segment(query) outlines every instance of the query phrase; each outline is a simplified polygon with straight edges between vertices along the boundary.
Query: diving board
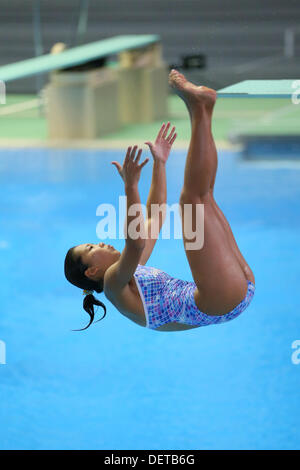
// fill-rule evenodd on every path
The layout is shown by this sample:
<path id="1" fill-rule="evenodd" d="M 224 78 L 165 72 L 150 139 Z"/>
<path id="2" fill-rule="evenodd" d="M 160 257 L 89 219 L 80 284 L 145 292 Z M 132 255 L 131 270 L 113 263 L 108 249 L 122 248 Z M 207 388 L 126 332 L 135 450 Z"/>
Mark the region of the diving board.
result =
<path id="1" fill-rule="evenodd" d="M 159 42 L 161 38 L 157 35 L 122 35 L 94 42 L 84 45 L 68 49 L 58 54 L 48 54 L 10 64 L 0 67 L 0 79 L 5 83 L 9 81 L 23 78 L 34 75 L 62 69 L 87 63 L 87 62 L 113 55 L 126 51 L 141 49 Z"/>
<path id="2" fill-rule="evenodd" d="M 247 80 L 228 86 L 217 91 L 218 97 L 229 98 L 291 98 L 293 94 L 297 92 L 299 95 L 300 85 L 300 79 L 277 79 L 275 80 Z"/>

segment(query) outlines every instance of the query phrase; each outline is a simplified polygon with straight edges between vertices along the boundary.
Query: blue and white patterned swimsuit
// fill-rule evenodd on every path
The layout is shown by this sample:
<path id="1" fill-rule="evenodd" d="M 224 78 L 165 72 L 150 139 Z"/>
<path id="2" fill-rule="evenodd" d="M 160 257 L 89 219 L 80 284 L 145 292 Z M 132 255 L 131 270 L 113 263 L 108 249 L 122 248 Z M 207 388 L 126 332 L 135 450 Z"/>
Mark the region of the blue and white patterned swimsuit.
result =
<path id="1" fill-rule="evenodd" d="M 173 322 L 189 325 L 198 326 L 204 326 L 226 322 L 235 318 L 241 314 L 249 305 L 254 295 L 255 287 L 253 283 L 248 281 L 248 289 L 245 298 L 230 312 L 226 314 L 218 316 L 207 315 L 199 310 L 195 303 L 194 296 L 194 292 L 197 287 L 195 283 L 177 279 L 158 269 L 143 265 L 138 265 L 134 275 L 143 304 L 146 317 L 146 328 L 155 329 L 165 324 Z"/>

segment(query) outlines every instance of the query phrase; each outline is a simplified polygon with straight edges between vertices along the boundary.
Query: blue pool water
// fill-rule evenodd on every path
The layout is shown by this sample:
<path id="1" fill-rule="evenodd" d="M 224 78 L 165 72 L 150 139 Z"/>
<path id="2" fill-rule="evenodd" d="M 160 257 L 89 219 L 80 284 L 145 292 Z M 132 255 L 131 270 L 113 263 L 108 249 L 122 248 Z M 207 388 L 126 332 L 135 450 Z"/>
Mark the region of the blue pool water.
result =
<path id="1" fill-rule="evenodd" d="M 144 329 L 121 316 L 107 300 L 108 314 L 104 320 L 81 334 L 69 331 L 86 325 L 87 315 L 82 311 L 82 292 L 65 282 L 63 271 L 64 256 L 70 246 L 83 242 L 96 242 L 97 206 L 104 202 L 116 205 L 123 190 L 121 179 L 109 161 L 123 159 L 123 155 L 117 151 L 23 150 L 0 151 L 0 216 L 1 294 L 0 339 L 6 343 L 6 365 L 0 364 L 0 449 L 300 449 L 299 406 L 300 367 L 292 357 L 300 358 L 291 343 L 300 339 L 299 239 L 300 227 L 300 172 L 297 168 L 275 169 L 243 163 L 238 153 L 220 152 L 215 194 L 216 199 L 229 221 L 240 247 L 256 276 L 256 294 L 249 308 L 234 322 L 182 332 L 166 333 Z M 159 240 L 148 263 L 183 279 L 192 280 L 181 240 Z M 177 203 L 183 178 L 185 152 L 174 151 L 168 163 L 168 203 Z M 142 200 L 146 200 L 152 170 L 149 163 L 142 174 L 140 188 Z M 121 250 L 124 241 L 109 241 Z"/>

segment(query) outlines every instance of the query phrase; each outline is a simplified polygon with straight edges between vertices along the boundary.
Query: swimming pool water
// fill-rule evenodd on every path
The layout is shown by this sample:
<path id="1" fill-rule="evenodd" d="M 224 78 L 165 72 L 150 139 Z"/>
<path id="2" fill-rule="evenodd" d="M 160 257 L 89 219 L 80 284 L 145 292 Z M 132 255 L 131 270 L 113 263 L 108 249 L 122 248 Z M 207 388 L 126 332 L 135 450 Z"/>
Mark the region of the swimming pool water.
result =
<path id="1" fill-rule="evenodd" d="M 234 322 L 181 332 L 165 333 L 144 329 L 123 317 L 100 295 L 108 307 L 107 317 L 83 333 L 69 331 L 86 325 L 87 316 L 82 309 L 82 293 L 64 279 L 63 268 L 64 256 L 69 247 L 82 242 L 96 242 L 97 206 L 103 202 L 117 205 L 119 195 L 124 193 L 121 179 L 110 161 L 123 161 L 123 153 L 115 151 L 18 149 L 0 151 L 0 250 L 1 294 L 0 339 L 6 343 L 6 365 L 0 364 L 0 449 L 300 449 L 299 404 L 300 364 L 292 363 L 292 343 L 300 338 L 299 303 L 300 170 L 263 168 L 243 161 L 238 153 L 220 152 L 215 197 L 230 223 L 238 243 L 256 278 L 256 294 L 249 308 Z M 159 240 L 148 263 L 183 279 L 192 280 L 181 240 Z M 185 152 L 174 150 L 167 165 L 168 204 L 177 203 L 183 179 Z M 151 178 L 151 166 L 149 162 L 142 173 L 140 187 L 142 201 L 146 202 Z M 122 240 L 111 241 L 120 250 L 124 244 Z"/>

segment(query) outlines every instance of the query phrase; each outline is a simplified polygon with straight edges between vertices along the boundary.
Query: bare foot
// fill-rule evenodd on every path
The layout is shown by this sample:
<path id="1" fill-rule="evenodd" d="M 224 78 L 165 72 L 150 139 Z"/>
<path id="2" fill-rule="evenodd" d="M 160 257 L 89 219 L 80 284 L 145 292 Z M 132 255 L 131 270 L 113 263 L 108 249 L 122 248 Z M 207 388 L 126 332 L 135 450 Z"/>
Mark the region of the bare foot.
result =
<path id="1" fill-rule="evenodd" d="M 215 103 L 217 96 L 216 91 L 207 87 L 203 86 L 197 86 L 187 80 L 184 75 L 173 69 L 169 75 L 169 84 L 175 89 L 177 94 L 181 97 L 186 104 L 190 112 L 193 113 L 200 105 L 204 106 L 208 109 L 212 109 Z"/>

